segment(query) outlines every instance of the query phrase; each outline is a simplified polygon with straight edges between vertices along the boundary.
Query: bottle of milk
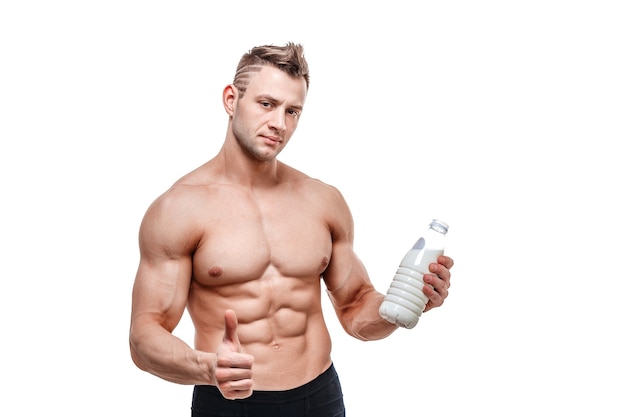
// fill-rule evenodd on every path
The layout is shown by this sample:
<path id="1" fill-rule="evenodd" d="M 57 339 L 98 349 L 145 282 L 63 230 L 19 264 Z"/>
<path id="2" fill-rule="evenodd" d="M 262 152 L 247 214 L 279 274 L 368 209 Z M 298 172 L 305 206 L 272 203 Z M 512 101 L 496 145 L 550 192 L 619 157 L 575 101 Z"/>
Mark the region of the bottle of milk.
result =
<path id="1" fill-rule="evenodd" d="M 429 263 L 436 263 L 437 258 L 444 253 L 444 239 L 448 229 L 448 225 L 441 221 L 434 219 L 424 234 L 406 254 L 402 260 L 384 299 L 379 309 L 380 316 L 389 322 L 408 329 L 415 327 L 428 301 L 427 297 L 423 294 L 422 289 L 425 284 L 422 276 L 429 273 Z"/>

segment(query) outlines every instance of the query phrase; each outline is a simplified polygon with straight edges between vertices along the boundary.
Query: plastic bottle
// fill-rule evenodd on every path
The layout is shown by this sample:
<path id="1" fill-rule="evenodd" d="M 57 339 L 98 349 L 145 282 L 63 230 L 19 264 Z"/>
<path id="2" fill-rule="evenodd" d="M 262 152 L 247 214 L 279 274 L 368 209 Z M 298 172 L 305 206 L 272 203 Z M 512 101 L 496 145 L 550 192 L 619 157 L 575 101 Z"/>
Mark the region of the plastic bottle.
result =
<path id="1" fill-rule="evenodd" d="M 418 239 L 412 249 L 408 251 L 402 260 L 384 299 L 379 309 L 380 316 L 389 322 L 408 329 L 415 327 L 428 301 L 427 297 L 423 294 L 422 289 L 425 284 L 423 280 L 423 275 L 429 273 L 429 263 L 436 263 L 437 257 L 444 253 L 444 239 L 448 229 L 448 224 L 435 219 L 431 223 L 424 235 Z"/>

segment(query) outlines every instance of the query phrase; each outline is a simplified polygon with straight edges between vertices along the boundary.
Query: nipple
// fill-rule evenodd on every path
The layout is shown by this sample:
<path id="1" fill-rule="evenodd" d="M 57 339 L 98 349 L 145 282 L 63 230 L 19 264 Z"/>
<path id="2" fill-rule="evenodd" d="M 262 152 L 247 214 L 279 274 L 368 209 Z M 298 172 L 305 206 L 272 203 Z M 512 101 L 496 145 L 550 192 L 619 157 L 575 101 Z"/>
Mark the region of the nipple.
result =
<path id="1" fill-rule="evenodd" d="M 210 277 L 217 278 L 221 276 L 222 274 L 222 269 L 218 267 L 211 267 L 208 272 Z"/>

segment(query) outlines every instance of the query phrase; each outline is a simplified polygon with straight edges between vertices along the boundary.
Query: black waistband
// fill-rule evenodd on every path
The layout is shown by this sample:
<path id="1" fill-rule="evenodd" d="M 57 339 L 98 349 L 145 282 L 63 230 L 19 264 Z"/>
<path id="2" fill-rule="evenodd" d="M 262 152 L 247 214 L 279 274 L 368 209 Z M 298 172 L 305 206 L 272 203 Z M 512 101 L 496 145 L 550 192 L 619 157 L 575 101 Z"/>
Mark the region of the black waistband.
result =
<path id="1" fill-rule="evenodd" d="M 244 399 L 248 403 L 270 403 L 296 401 L 311 395 L 327 386 L 332 382 L 339 378 L 333 364 L 329 368 L 313 380 L 301 386 L 291 389 L 280 391 L 275 391 L 255 390 L 250 397 Z M 194 387 L 197 395 L 221 395 L 217 387 L 209 385 L 198 385 Z"/>

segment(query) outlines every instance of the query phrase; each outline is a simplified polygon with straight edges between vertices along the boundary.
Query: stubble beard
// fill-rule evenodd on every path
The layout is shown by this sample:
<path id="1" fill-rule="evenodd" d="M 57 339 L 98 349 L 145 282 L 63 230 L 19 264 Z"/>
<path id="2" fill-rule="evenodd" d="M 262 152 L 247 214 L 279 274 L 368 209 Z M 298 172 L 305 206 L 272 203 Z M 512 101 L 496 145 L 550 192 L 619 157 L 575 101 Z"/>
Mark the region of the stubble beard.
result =
<path id="1" fill-rule="evenodd" d="M 275 150 L 262 143 L 256 143 L 257 138 L 254 134 L 250 134 L 241 131 L 234 126 L 233 131 L 234 136 L 241 150 L 252 159 L 262 162 L 269 162 L 275 160 L 282 148 Z"/>

